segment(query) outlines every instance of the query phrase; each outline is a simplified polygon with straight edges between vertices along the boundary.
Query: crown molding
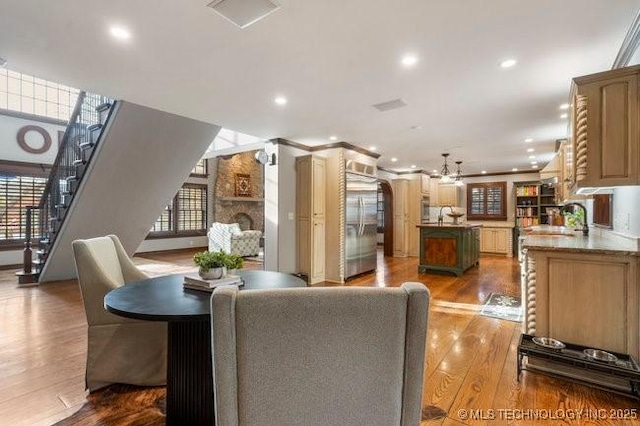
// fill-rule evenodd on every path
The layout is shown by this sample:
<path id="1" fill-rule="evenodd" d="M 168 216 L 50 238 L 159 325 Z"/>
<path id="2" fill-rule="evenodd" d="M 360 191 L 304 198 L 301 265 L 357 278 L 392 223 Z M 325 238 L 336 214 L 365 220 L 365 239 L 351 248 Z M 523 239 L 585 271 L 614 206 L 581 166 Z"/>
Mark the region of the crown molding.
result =
<path id="1" fill-rule="evenodd" d="M 612 66 L 612 69 L 616 69 L 624 67 L 628 65 L 635 52 L 640 44 L 640 9 L 636 14 L 627 32 L 617 55 Z"/>
<path id="2" fill-rule="evenodd" d="M 309 146 L 295 142 L 285 139 L 279 138 L 275 138 L 270 140 L 273 144 L 289 146 L 311 152 L 319 151 L 329 149 L 343 148 L 363 154 L 371 157 L 377 160 L 382 154 L 375 153 L 360 147 L 351 144 L 346 142 L 339 142 L 328 144 L 313 146 Z"/>

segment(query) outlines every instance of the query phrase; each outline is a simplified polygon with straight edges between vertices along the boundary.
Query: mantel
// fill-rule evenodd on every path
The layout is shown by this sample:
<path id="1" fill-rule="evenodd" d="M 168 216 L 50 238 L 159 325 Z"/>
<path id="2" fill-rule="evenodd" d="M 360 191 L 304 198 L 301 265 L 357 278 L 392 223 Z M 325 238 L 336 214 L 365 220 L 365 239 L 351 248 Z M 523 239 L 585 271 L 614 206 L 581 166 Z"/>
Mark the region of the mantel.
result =
<path id="1" fill-rule="evenodd" d="M 221 201 L 244 202 L 264 202 L 264 198 L 241 197 L 240 197 L 219 197 L 218 200 Z"/>

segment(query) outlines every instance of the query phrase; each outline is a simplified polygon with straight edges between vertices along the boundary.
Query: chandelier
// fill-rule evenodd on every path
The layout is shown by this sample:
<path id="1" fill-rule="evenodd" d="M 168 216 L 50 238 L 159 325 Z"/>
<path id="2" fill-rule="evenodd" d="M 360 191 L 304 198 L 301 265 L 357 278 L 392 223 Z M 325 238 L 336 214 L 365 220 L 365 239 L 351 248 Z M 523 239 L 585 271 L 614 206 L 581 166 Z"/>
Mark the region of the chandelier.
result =
<path id="1" fill-rule="evenodd" d="M 450 154 L 448 153 L 442 153 L 444 154 L 440 154 L 444 157 L 444 163 L 441 170 L 440 175 L 440 182 L 443 183 L 447 183 L 451 182 L 450 172 L 447 163 L 447 159 Z"/>
<path id="2" fill-rule="evenodd" d="M 454 184 L 457 186 L 463 186 L 464 184 L 462 177 L 462 174 L 460 166 L 462 163 L 462 161 L 458 161 L 454 162 L 457 164 L 457 169 Z"/>

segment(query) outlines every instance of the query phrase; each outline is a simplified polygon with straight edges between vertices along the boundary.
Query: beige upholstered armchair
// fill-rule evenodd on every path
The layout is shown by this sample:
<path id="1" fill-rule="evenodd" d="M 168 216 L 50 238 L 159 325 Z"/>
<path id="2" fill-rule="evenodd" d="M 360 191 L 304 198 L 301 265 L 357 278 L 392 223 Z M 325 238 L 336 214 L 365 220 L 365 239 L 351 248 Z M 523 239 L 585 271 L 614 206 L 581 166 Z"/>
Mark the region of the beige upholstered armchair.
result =
<path id="1" fill-rule="evenodd" d="M 243 256 L 258 256 L 260 248 L 259 245 L 262 232 L 258 230 L 248 230 L 242 231 L 238 223 L 226 224 L 217 222 L 212 224 L 207 234 L 209 239 L 209 251 L 217 251 L 222 250 L 228 253 Z"/>
<path id="2" fill-rule="evenodd" d="M 216 426 L 262 426 L 266 425 L 353 426 L 377 425 L 392 426 L 419 426 L 420 420 L 429 298 L 429 290 L 421 283 L 406 283 L 399 288 L 334 287 L 240 291 L 234 286 L 217 288 L 212 295 L 212 346 Z"/>
<path id="3" fill-rule="evenodd" d="M 72 243 L 79 283 L 84 304 L 88 327 L 88 341 L 86 379 L 86 385 L 90 392 L 113 383 L 122 383 L 153 386 L 166 384 L 166 373 L 167 333 L 166 324 L 128 319 L 114 315 L 104 309 L 104 296 L 111 290 L 127 283 L 148 278 L 145 274 L 138 270 L 127 255 L 116 235 L 83 240 L 77 240 Z"/>

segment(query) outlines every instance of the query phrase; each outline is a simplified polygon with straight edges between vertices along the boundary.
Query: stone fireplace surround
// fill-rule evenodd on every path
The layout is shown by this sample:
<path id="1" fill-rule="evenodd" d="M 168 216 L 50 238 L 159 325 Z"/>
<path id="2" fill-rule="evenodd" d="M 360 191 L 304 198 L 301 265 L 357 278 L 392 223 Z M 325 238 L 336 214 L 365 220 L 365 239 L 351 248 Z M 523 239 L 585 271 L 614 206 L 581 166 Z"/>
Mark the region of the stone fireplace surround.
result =
<path id="1" fill-rule="evenodd" d="M 252 229 L 264 232 L 264 203 L 263 166 L 255 161 L 255 151 L 248 151 L 230 156 L 218 157 L 212 160 L 216 162 L 213 168 L 215 172 L 215 180 L 213 198 L 213 214 L 214 222 L 227 223 L 240 223 L 241 229 Z M 250 196 L 237 196 L 235 186 L 236 174 L 248 175 L 250 180 Z"/>

